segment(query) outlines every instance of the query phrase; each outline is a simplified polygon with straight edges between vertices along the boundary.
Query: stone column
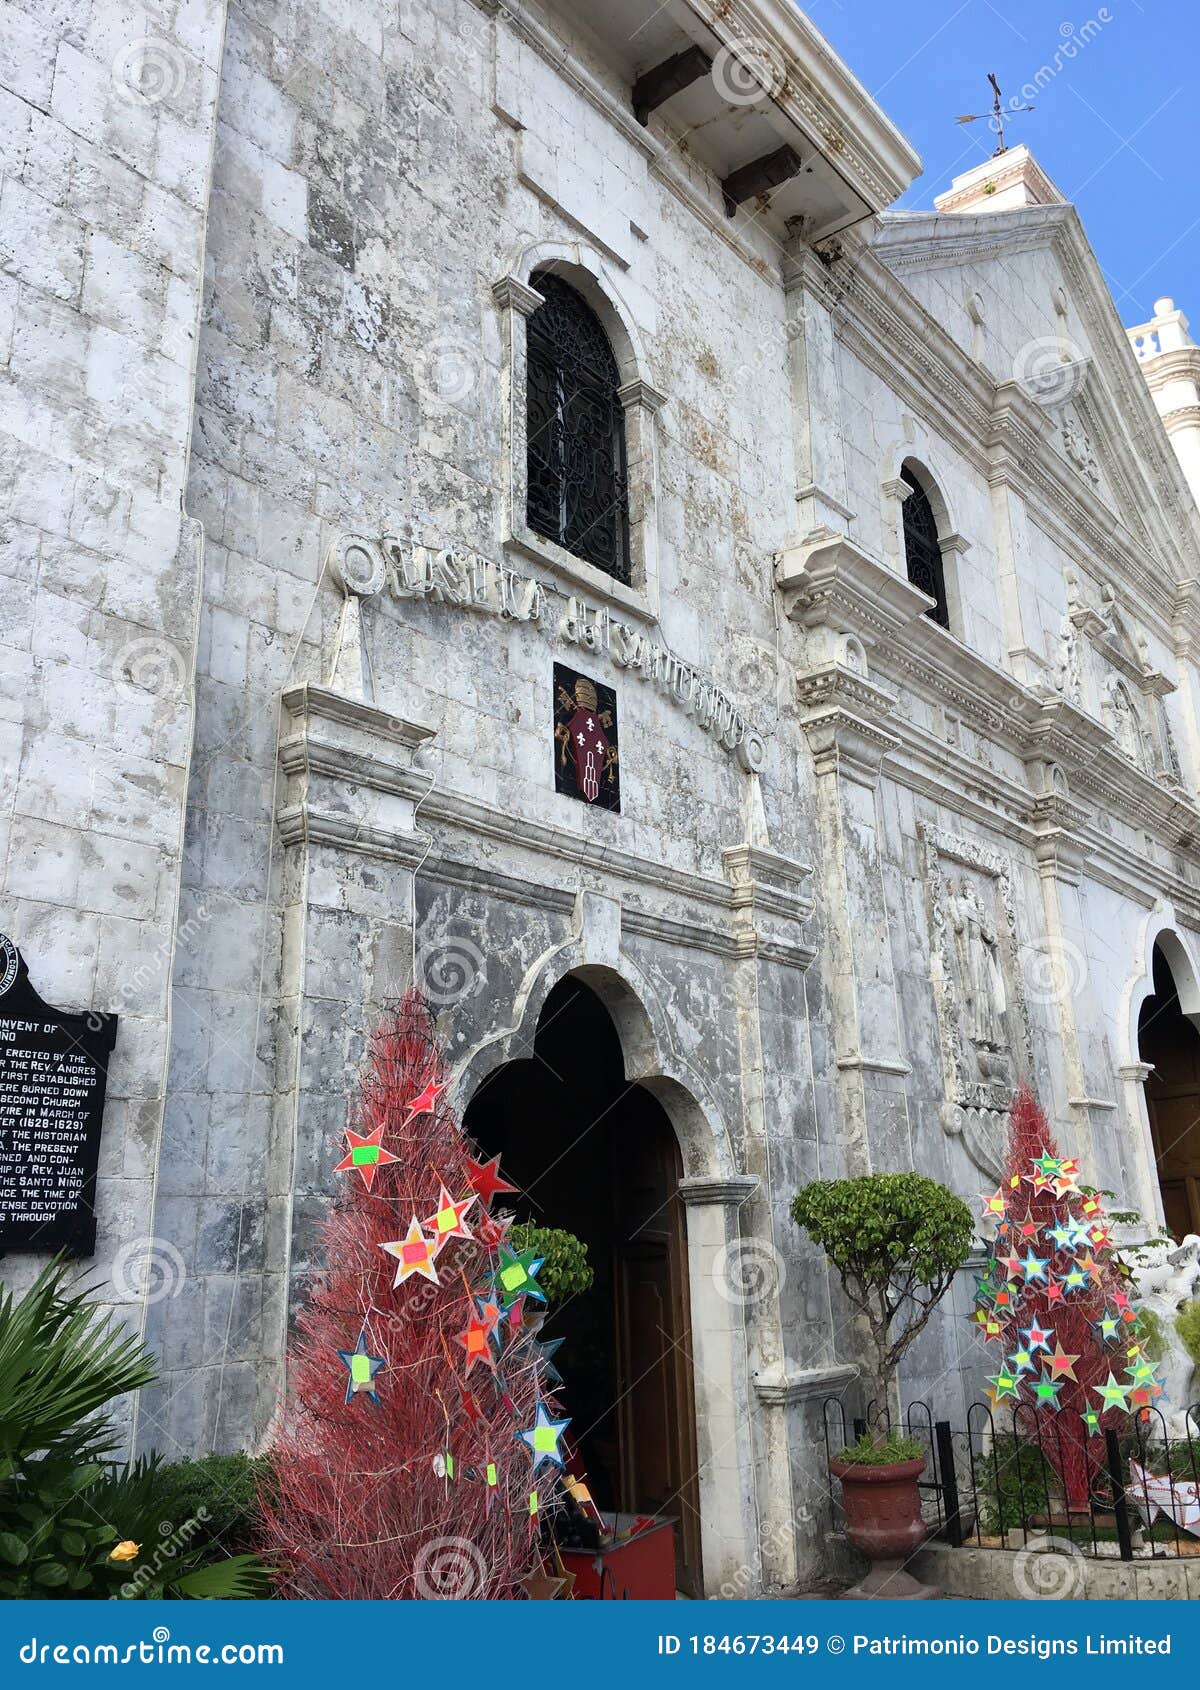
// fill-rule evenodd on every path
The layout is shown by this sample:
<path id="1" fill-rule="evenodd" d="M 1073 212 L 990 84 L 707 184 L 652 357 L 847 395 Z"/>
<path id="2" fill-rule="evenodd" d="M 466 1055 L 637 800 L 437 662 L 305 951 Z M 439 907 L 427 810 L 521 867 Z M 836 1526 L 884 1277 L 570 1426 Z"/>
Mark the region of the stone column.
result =
<path id="1" fill-rule="evenodd" d="M 1161 1227 L 1165 1225 L 1161 1189 L 1157 1175 L 1157 1166 L 1145 1092 L 1145 1082 L 1153 1071 L 1153 1065 L 1142 1061 L 1136 1061 L 1118 1066 L 1117 1073 L 1122 1083 L 1125 1114 L 1139 1150 L 1138 1209 L 1146 1220 Z"/>
<path id="2" fill-rule="evenodd" d="M 679 1191 L 686 1207 L 693 1366 L 696 1397 L 697 1451 L 700 1479 L 703 1572 L 706 1593 L 738 1595 L 758 1590 L 760 1581 L 755 1477 L 751 1461 L 750 1416 L 746 1337 L 740 1305 L 730 1291 L 730 1257 L 736 1258 L 740 1239 L 739 1208 L 759 1187 L 753 1176 L 735 1175 L 724 1177 L 684 1177 Z"/>

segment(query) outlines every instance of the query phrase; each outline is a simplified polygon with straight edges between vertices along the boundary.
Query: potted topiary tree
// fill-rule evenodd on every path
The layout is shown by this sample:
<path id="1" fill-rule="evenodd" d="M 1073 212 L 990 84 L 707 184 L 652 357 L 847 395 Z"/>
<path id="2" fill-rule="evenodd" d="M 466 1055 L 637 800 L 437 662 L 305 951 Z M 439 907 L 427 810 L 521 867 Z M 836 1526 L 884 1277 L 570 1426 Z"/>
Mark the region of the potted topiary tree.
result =
<path id="1" fill-rule="evenodd" d="M 920 1445 L 891 1427 L 897 1365 L 922 1330 L 969 1253 L 974 1232 L 972 1210 L 949 1190 L 923 1175 L 871 1174 L 852 1179 L 811 1182 L 793 1198 L 792 1216 L 824 1251 L 840 1276 L 847 1298 L 866 1323 L 872 1360 L 868 1384 L 868 1419 L 874 1407 L 874 1423 L 859 1442 L 842 1450 L 831 1462 L 831 1472 L 842 1481 L 847 1539 L 874 1563 L 866 1576 L 848 1595 L 890 1599 L 938 1596 L 940 1592 L 920 1584 L 903 1570 L 902 1562 L 925 1538 L 918 1481 L 926 1461 Z"/>

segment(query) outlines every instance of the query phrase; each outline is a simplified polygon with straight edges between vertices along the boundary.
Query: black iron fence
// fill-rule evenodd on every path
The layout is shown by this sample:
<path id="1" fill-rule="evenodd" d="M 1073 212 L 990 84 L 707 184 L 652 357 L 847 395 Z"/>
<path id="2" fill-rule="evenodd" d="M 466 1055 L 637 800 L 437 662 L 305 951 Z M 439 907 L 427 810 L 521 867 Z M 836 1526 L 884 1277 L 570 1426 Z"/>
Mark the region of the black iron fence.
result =
<path id="1" fill-rule="evenodd" d="M 1002 1415 L 983 1404 L 971 1405 L 964 1428 L 936 1418 L 928 1403 L 916 1401 L 907 1408 L 900 1429 L 923 1448 L 927 1463 L 919 1482 L 932 1537 L 957 1548 L 965 1545 L 1015 1550 L 1044 1542 L 1048 1534 L 1071 1540 L 1082 1552 L 1129 1561 L 1138 1557 L 1200 1555 L 1200 1403 L 1190 1408 L 1173 1434 L 1159 1409 L 1142 1410 L 1126 1431 L 1106 1430 L 1087 1440 L 1082 1496 L 1069 1499 L 1061 1479 L 1071 1458 L 1061 1427 L 1023 1404 Z M 849 1417 L 843 1403 L 833 1397 L 823 1402 L 823 1428 L 827 1458 L 867 1431 L 867 1420 Z M 843 1523 L 840 1486 L 831 1484 L 831 1527 L 839 1531 Z"/>

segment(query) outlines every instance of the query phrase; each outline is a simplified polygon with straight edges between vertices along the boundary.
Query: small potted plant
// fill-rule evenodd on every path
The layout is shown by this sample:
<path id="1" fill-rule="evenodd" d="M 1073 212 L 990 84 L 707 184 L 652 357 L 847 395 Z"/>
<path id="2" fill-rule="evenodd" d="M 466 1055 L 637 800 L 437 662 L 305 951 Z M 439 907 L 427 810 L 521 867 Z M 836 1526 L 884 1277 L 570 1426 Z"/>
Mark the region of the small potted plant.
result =
<path id="1" fill-rule="evenodd" d="M 926 1462 L 920 1444 L 890 1429 L 896 1374 L 901 1359 L 929 1319 L 970 1250 L 975 1227 L 971 1209 L 951 1192 L 926 1176 L 907 1172 L 810 1183 L 793 1198 L 792 1216 L 825 1252 L 838 1273 L 848 1299 L 866 1323 L 872 1358 L 867 1402 L 875 1423 L 857 1443 L 842 1450 L 831 1462 L 831 1471 L 842 1483 L 847 1539 L 873 1562 L 870 1570 L 849 1596 L 891 1599 L 938 1596 L 940 1592 L 920 1584 L 901 1565 L 926 1537 L 917 1482 Z"/>

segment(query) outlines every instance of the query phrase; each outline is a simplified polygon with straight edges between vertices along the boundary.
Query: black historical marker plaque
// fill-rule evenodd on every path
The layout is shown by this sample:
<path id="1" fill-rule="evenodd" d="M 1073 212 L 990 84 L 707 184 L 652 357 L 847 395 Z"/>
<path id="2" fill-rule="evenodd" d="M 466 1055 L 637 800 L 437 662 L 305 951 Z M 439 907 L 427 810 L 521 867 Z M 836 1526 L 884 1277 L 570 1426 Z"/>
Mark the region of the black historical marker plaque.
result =
<path id="1" fill-rule="evenodd" d="M 554 701 L 555 786 L 558 792 L 614 812 L 620 812 L 620 781 L 616 693 L 611 689 L 561 664 L 554 664 Z"/>
<path id="2" fill-rule="evenodd" d="M 95 1184 L 109 1057 L 116 1038 L 116 1014 L 72 1014 L 47 1005 L 30 984 L 26 964 L 11 941 L 0 933 L 0 1250 L 92 1255 L 95 1247 Z"/>

